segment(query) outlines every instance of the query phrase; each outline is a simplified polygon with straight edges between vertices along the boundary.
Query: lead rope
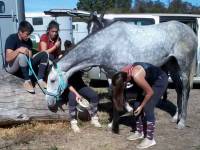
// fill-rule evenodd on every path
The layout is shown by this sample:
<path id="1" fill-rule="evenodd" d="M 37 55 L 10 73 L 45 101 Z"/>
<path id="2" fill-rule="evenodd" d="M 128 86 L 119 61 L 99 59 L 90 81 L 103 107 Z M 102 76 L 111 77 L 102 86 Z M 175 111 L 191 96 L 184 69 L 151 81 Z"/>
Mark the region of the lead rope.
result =
<path id="1" fill-rule="evenodd" d="M 60 93 L 65 90 L 65 89 L 67 86 L 67 85 L 63 78 L 61 71 L 57 65 L 56 68 L 57 73 L 58 71 L 59 79 L 59 85 L 57 93 L 52 93 L 47 91 L 42 88 L 38 81 L 38 78 L 32 66 L 31 59 L 30 57 L 27 58 L 26 56 L 27 63 L 28 61 L 29 69 L 29 74 L 31 75 L 33 74 L 37 82 L 37 85 L 38 83 L 40 89 L 42 90 L 43 94 L 56 97 L 57 102 L 58 101 L 60 96 Z"/>

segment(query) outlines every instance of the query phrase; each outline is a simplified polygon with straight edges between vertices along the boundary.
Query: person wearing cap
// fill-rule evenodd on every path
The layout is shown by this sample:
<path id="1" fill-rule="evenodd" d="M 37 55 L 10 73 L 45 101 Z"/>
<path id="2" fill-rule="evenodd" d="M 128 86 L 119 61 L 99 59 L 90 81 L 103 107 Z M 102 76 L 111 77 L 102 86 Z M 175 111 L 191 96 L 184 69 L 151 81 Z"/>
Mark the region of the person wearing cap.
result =
<path id="1" fill-rule="evenodd" d="M 141 143 L 137 145 L 137 148 L 144 149 L 142 148 L 147 148 L 156 144 L 154 137 L 155 122 L 155 118 L 154 109 L 156 105 L 159 101 L 166 89 L 168 84 L 168 77 L 166 73 L 160 69 L 160 68 L 148 63 L 142 62 L 137 62 L 133 64 L 123 67 L 120 72 L 116 73 L 112 78 L 113 90 L 113 98 L 114 106 L 118 111 L 123 109 L 123 93 L 127 82 L 130 82 L 134 84 L 136 92 L 137 92 L 137 98 L 135 104 L 134 103 L 133 113 L 136 117 L 136 131 L 127 138 L 129 140 L 135 140 L 142 139 Z M 143 128 L 143 124 L 142 120 L 145 120 L 146 128 Z M 142 119 L 143 116 L 146 119 Z"/>

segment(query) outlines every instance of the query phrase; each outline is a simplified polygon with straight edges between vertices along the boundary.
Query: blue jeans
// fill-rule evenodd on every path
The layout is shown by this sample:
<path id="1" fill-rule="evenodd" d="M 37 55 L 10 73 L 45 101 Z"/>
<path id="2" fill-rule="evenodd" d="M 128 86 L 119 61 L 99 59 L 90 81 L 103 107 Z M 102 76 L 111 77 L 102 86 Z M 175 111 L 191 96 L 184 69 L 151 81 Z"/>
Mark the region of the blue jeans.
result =
<path id="1" fill-rule="evenodd" d="M 154 83 L 152 86 L 152 88 L 154 92 L 153 96 L 150 99 L 146 104 L 147 105 L 145 105 L 143 110 L 147 121 L 152 122 L 156 121 L 155 120 L 154 108 L 155 108 L 160 99 L 164 93 L 167 87 L 168 83 L 168 78 L 167 74 L 163 72 Z M 141 100 L 143 100 L 143 96 L 141 96 L 141 93 L 138 93 L 137 99 L 135 103 L 134 102 L 134 106 L 135 110 L 141 103 Z"/>

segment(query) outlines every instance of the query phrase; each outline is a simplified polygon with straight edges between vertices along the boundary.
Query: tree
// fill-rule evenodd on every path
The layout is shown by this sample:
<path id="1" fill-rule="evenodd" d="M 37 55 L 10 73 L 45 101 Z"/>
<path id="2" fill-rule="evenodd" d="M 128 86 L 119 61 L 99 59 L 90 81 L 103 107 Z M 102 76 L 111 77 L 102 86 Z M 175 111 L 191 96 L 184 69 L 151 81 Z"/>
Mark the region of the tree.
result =
<path id="1" fill-rule="evenodd" d="M 100 12 L 113 8 L 113 0 L 79 0 L 79 2 L 77 4 L 77 8 L 81 10 L 90 11 L 95 11 Z"/>
<path id="2" fill-rule="evenodd" d="M 111 12 L 113 10 L 114 12 L 121 13 L 129 13 L 131 10 L 132 4 L 132 0 L 113 0 L 114 9 L 112 9 L 111 8 Z"/>
<path id="3" fill-rule="evenodd" d="M 185 10 L 182 0 L 173 0 L 170 4 L 169 3 L 168 12 L 173 13 L 184 13 L 185 11 Z"/>
<path id="4" fill-rule="evenodd" d="M 132 0 L 79 0 L 79 2 L 77 4 L 77 8 L 82 10 L 89 11 L 97 11 L 98 13 L 105 12 L 105 11 L 109 13 L 125 13 L 130 12 L 131 8 Z"/>

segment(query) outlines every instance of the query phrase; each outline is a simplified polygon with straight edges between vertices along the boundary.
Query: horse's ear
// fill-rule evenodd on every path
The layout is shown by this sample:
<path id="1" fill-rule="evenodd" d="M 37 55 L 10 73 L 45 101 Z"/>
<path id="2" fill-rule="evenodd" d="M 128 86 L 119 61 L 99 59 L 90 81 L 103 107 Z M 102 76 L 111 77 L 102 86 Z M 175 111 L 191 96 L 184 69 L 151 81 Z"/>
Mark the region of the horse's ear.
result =
<path id="1" fill-rule="evenodd" d="M 94 11 L 93 14 L 93 16 L 96 16 L 96 18 L 98 14 L 97 11 Z"/>
<path id="2" fill-rule="evenodd" d="M 97 18 L 97 11 L 94 11 L 90 13 L 90 18 L 88 19 L 93 20 L 96 16 Z"/>
<path id="3" fill-rule="evenodd" d="M 103 18 L 105 13 L 104 11 L 100 16 L 100 18 L 99 19 L 101 23 L 103 22 Z"/>

